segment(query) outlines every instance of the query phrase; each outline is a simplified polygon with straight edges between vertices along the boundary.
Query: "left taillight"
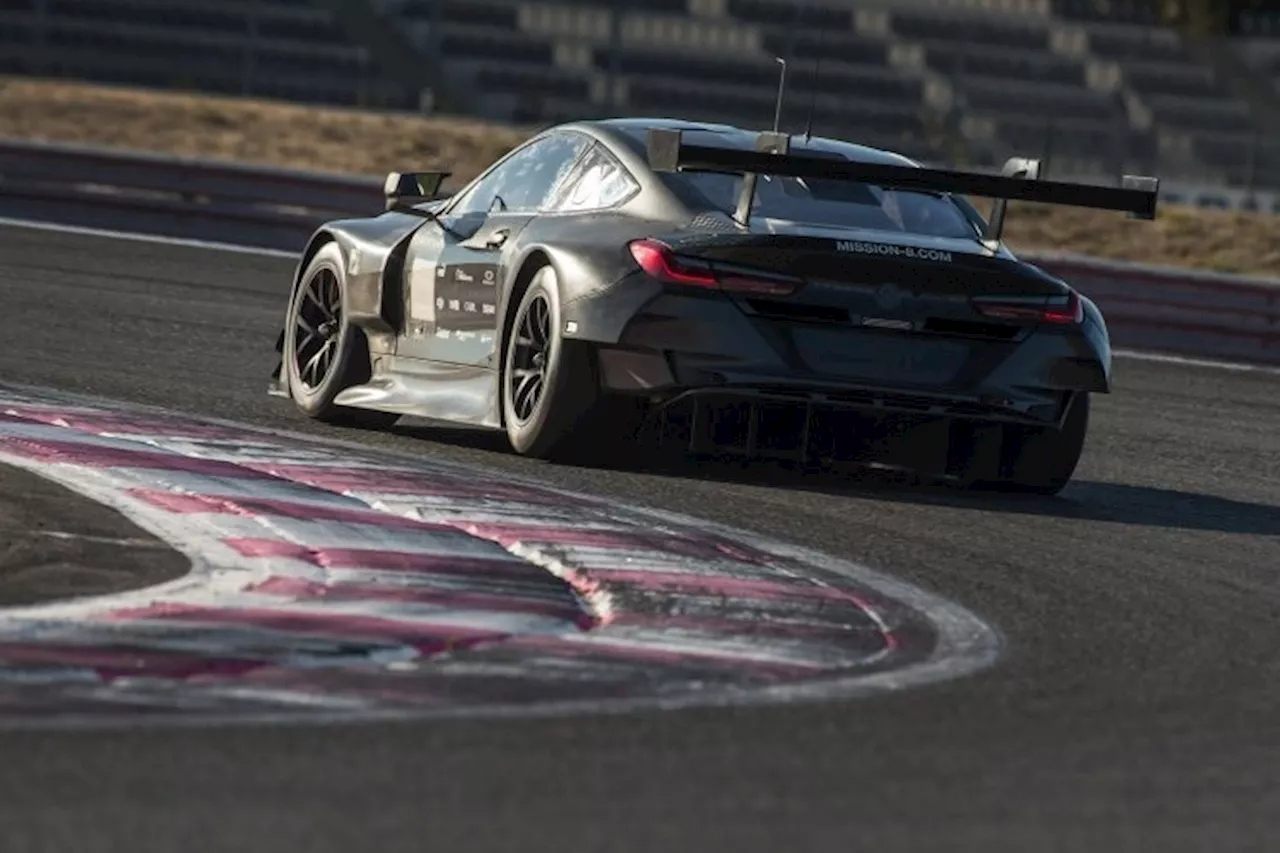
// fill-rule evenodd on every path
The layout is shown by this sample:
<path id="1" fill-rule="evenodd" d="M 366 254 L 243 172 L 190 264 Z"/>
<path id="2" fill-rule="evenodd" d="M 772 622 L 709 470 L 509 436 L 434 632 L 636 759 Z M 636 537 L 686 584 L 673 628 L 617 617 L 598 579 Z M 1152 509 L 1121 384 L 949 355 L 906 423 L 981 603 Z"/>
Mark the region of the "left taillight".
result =
<path id="1" fill-rule="evenodd" d="M 975 310 L 988 318 L 1040 324 L 1069 325 L 1081 323 L 1084 318 L 1084 307 L 1079 295 L 1073 289 L 1065 296 L 1055 299 L 1038 296 L 1021 297 L 1013 296 L 974 297 L 971 301 Z"/>
<path id="2" fill-rule="evenodd" d="M 798 279 L 775 275 L 767 272 L 712 265 L 699 259 L 677 255 L 667 244 L 651 239 L 631 241 L 629 248 L 631 255 L 642 270 L 651 277 L 666 284 L 700 287 L 744 293 L 772 295 L 788 295 L 795 292 L 801 283 Z"/>
<path id="3" fill-rule="evenodd" d="M 630 253 L 639 266 L 650 276 L 665 283 L 679 284 L 714 288 L 719 285 L 709 265 L 703 262 L 679 257 L 665 244 L 652 240 L 638 240 L 629 243 Z"/>

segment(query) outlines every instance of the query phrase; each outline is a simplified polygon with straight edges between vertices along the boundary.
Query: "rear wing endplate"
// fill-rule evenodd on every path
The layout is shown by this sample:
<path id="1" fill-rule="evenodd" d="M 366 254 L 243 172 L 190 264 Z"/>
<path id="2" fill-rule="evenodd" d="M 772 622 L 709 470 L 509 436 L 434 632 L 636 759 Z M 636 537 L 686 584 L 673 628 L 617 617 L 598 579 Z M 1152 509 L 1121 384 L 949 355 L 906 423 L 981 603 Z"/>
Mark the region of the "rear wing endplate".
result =
<path id="1" fill-rule="evenodd" d="M 850 161 L 790 153 L 790 134 L 767 132 L 758 135 L 755 151 L 685 144 L 680 130 L 649 129 L 648 158 L 651 168 L 660 172 L 695 171 L 745 175 L 736 213 L 738 221 L 747 224 L 759 174 L 804 178 L 853 181 L 900 189 L 973 195 L 997 200 L 988 225 L 987 239 L 1001 239 L 1008 200 L 1014 200 L 1124 212 L 1137 219 L 1155 219 L 1159 186 L 1159 178 L 1124 175 L 1119 188 L 1039 179 L 1040 161 L 1013 157 L 998 174 Z"/>

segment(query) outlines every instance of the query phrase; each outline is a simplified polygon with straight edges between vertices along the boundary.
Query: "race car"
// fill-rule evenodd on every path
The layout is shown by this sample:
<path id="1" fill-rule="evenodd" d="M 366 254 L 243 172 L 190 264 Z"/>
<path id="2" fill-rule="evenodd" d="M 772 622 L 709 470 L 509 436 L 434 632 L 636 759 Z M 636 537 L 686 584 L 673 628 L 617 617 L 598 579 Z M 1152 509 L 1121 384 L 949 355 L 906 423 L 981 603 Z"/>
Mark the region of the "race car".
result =
<path id="1" fill-rule="evenodd" d="M 600 447 L 619 453 L 647 425 L 688 451 L 789 459 L 816 465 L 847 463 L 905 467 L 964 484 L 1056 494 L 1074 474 L 1088 428 L 1090 395 L 1112 390 L 1108 329 L 1097 306 L 1065 282 L 1015 257 L 1000 240 L 1009 199 L 1076 205 L 1154 218 L 1159 180 L 1126 175 L 1118 188 L 1042 180 L 1039 161 L 1014 157 L 999 174 L 930 168 L 897 154 L 837 139 L 674 120 L 624 118 L 566 123 L 537 133 L 454 194 L 440 194 L 448 172 L 390 173 L 385 183 L 386 209 L 373 216 L 329 222 L 317 230 L 301 254 L 276 347 L 281 356 L 269 389 L 314 419 L 367 428 L 386 428 L 405 415 L 505 431 L 516 453 L 552 459 Z M 981 215 L 968 196 L 993 199 L 990 217 Z"/>

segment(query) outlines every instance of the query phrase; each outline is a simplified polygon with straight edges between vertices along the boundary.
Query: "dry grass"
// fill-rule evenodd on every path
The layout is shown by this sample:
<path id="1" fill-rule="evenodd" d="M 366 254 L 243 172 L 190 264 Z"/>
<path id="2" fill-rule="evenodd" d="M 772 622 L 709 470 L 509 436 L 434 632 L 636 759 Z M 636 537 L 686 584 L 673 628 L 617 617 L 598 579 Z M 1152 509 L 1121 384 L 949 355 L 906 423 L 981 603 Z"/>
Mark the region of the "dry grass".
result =
<path id="1" fill-rule="evenodd" d="M 453 185 L 468 179 L 530 132 L 469 119 L 437 118 L 308 107 L 272 102 L 181 93 L 155 92 L 64 82 L 0 77 L 0 136 L 115 146 L 185 155 L 326 171 L 380 175 L 390 170 L 444 168 L 454 171 Z M 1016 204 L 1008 219 L 1007 238 L 1012 248 L 1066 251 L 1141 262 L 1280 276 L 1280 217 L 1165 206 L 1155 223 L 1131 221 L 1120 214 Z"/>
<path id="2" fill-rule="evenodd" d="M 451 167 L 457 180 L 466 180 L 526 136 L 527 131 L 498 127 L 471 119 L 421 117 L 172 92 L 158 92 L 66 82 L 0 77 L 0 137 L 114 146 L 182 155 L 325 171 L 382 175 L 393 169 Z"/>

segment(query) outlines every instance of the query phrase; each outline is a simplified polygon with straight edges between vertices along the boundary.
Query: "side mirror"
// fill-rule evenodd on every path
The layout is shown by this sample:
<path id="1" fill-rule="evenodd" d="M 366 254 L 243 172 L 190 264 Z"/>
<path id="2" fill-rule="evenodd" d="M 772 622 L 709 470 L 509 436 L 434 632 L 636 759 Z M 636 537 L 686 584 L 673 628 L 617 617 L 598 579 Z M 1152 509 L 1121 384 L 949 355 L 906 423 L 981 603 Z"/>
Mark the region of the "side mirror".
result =
<path id="1" fill-rule="evenodd" d="M 452 174 L 448 172 L 434 172 L 406 173 L 390 172 L 387 177 L 383 187 L 387 210 L 396 210 L 437 199 L 443 182 Z"/>

